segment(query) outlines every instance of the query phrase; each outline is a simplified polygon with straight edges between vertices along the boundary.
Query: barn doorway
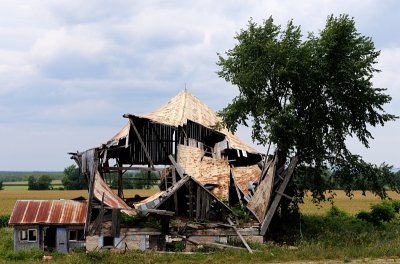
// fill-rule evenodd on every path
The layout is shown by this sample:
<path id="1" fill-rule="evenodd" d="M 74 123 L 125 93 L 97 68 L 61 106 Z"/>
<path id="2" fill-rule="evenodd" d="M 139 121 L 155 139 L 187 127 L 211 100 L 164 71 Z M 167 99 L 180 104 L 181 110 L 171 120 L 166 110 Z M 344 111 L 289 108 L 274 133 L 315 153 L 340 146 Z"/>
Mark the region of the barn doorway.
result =
<path id="1" fill-rule="evenodd" d="M 50 251 L 54 251 L 56 248 L 56 227 L 50 226 L 49 227 L 45 227 L 43 233 L 44 231 L 44 237 L 43 235 L 44 241 L 43 239 L 44 245 L 44 250 Z"/>

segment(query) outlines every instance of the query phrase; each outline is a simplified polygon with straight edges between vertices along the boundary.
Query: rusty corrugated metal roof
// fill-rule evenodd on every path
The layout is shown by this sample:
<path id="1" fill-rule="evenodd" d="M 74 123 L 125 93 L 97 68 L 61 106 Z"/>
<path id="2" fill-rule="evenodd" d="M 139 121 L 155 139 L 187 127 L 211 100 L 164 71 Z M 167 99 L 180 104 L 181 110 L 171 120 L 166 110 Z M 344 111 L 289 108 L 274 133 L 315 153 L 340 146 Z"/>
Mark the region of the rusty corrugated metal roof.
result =
<path id="1" fill-rule="evenodd" d="M 95 174 L 94 191 L 94 196 L 100 201 L 102 201 L 104 194 L 104 204 L 105 204 L 113 208 L 118 208 L 127 210 L 131 210 L 132 208 L 127 205 L 118 195 L 114 193 L 110 187 L 106 184 L 98 171 L 96 170 Z"/>
<path id="2" fill-rule="evenodd" d="M 87 209 L 87 202 L 80 202 L 69 200 L 17 200 L 10 218 L 9 224 L 47 224 L 51 225 L 56 224 L 85 224 Z"/>

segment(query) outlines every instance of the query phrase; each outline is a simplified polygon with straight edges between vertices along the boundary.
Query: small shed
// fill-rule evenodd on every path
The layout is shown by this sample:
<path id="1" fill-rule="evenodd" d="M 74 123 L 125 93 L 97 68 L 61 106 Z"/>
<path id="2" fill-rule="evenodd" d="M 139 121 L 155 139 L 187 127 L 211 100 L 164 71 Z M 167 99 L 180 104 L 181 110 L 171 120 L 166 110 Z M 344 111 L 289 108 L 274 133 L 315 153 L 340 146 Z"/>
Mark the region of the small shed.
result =
<path id="1" fill-rule="evenodd" d="M 61 253 L 66 253 L 78 248 L 85 247 L 84 226 L 86 220 L 87 210 L 87 205 L 86 201 L 61 200 L 17 200 L 10 218 L 9 224 L 14 226 L 14 250 L 18 250 L 36 248 L 52 251 L 57 251 Z"/>

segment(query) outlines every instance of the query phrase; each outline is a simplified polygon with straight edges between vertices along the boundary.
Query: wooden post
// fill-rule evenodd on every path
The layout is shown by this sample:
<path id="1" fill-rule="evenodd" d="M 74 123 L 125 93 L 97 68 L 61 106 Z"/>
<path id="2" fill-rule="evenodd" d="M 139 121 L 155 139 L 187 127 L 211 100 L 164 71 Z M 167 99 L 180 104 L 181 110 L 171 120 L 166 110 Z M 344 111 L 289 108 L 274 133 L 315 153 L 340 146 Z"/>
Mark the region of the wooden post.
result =
<path id="1" fill-rule="evenodd" d="M 91 217 L 92 207 L 94 192 L 94 187 L 95 175 L 93 174 L 94 175 L 89 175 L 90 182 L 89 183 L 89 190 L 88 199 L 87 210 L 87 214 L 85 224 L 85 236 L 88 235 L 90 224 Z"/>
<path id="2" fill-rule="evenodd" d="M 201 211 L 201 190 L 197 185 L 196 188 L 197 189 L 196 196 L 196 220 L 198 221 L 200 217 Z"/>
<path id="3" fill-rule="evenodd" d="M 253 252 L 252 250 L 247 243 L 243 237 L 240 233 L 239 231 L 234 225 L 231 219 L 228 217 L 227 219 L 232 228 L 233 228 L 245 246 L 248 251 L 252 254 Z"/>
<path id="4" fill-rule="evenodd" d="M 122 178 L 123 174 L 121 170 L 118 170 L 118 195 L 121 199 L 122 198 L 124 197 L 123 190 L 123 185 Z M 117 166 L 122 167 L 122 165 L 120 164 Z"/>
<path id="5" fill-rule="evenodd" d="M 178 215 L 178 197 L 176 192 L 174 192 L 174 204 L 175 214 Z M 172 181 L 173 187 L 176 183 L 176 171 L 174 166 L 172 169 L 171 175 L 172 173 Z M 164 180 L 167 181 L 167 179 Z"/>
<path id="6" fill-rule="evenodd" d="M 298 157 L 296 156 L 294 157 L 293 157 L 289 165 L 285 174 L 284 180 L 281 184 L 276 192 L 276 195 L 267 213 L 261 226 L 261 229 L 260 234 L 264 236 L 266 233 L 269 225 L 282 197 L 281 193 L 284 193 L 284 191 L 293 173 L 294 169 L 296 166 L 298 161 Z"/>
<path id="7" fill-rule="evenodd" d="M 189 219 L 192 219 L 193 217 L 193 186 L 192 181 L 190 181 L 188 182 L 189 194 Z"/>

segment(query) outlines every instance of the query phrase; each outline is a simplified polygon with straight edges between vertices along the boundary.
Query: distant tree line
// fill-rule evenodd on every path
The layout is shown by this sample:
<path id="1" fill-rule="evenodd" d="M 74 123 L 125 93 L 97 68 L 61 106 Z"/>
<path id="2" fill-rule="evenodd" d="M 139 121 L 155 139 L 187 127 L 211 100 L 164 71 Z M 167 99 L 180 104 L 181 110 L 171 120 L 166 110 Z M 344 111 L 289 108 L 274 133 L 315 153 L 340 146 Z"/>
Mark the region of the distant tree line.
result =
<path id="1" fill-rule="evenodd" d="M 48 175 L 54 180 L 61 180 L 64 176 L 63 172 L 38 172 L 34 171 L 30 172 L 12 172 L 0 171 L 0 181 L 5 182 L 27 181 L 29 177 L 33 175 L 34 176 L 39 177 L 42 175 Z"/>
<path id="2" fill-rule="evenodd" d="M 129 174 L 123 176 L 123 188 L 126 189 L 150 189 L 154 186 L 157 185 L 160 178 L 159 174 L 156 172 L 150 172 L 142 171 L 138 173 L 127 173 Z M 111 179 L 112 177 L 111 184 L 111 188 L 117 188 L 118 186 L 118 178 L 116 173 L 111 175 Z"/>

